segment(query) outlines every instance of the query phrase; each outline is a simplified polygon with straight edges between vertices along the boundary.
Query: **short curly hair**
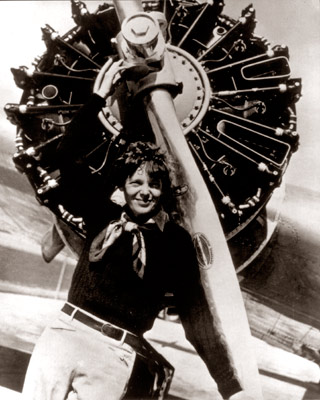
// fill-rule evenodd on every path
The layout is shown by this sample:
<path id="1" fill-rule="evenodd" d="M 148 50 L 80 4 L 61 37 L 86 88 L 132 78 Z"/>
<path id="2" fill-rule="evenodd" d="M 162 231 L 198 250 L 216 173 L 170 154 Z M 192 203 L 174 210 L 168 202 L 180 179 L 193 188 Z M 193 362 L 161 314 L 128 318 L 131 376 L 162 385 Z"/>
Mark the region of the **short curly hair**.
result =
<path id="1" fill-rule="evenodd" d="M 123 187 L 127 178 L 133 175 L 137 169 L 143 165 L 145 165 L 146 171 L 151 178 L 158 180 L 162 183 L 162 190 L 161 203 L 164 210 L 170 214 L 174 213 L 176 200 L 174 194 L 174 190 L 171 179 L 172 166 L 169 166 L 170 161 L 164 152 L 156 145 L 154 143 L 138 141 L 129 144 L 127 148 L 115 162 L 113 168 L 112 177 L 113 183 L 115 187 Z"/>

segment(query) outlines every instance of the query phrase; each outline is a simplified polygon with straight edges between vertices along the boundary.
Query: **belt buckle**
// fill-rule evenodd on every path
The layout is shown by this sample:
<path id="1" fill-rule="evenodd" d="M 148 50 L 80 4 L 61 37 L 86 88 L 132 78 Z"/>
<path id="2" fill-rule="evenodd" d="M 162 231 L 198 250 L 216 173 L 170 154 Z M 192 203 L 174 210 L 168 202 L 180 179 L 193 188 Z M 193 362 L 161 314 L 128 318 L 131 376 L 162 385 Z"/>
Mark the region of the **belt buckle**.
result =
<path id="1" fill-rule="evenodd" d="M 100 330 L 103 335 L 107 336 L 116 341 L 121 345 L 123 345 L 125 341 L 127 335 L 127 331 L 124 330 L 120 328 L 118 328 L 109 323 L 104 323 L 101 327 L 101 329 Z M 123 332 L 122 333 L 122 337 L 119 339 L 113 338 L 112 336 L 108 335 L 104 328 L 108 328 L 106 327 L 119 331 Z"/>

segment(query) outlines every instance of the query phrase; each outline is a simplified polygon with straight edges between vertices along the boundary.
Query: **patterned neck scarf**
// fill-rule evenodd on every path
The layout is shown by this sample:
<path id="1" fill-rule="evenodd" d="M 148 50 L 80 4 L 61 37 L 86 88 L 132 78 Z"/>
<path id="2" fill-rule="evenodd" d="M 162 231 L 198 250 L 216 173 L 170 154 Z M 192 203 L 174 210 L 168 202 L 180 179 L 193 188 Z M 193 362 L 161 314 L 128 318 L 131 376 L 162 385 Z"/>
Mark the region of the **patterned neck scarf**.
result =
<path id="1" fill-rule="evenodd" d="M 129 216 L 124 212 L 122 212 L 120 219 L 112 222 L 96 236 L 91 245 L 89 252 L 89 262 L 95 262 L 100 261 L 113 243 L 120 237 L 123 232 L 131 232 L 133 237 L 132 246 L 133 269 L 142 280 L 144 274 L 146 263 L 146 252 L 145 241 L 142 233 L 140 227 L 146 227 L 151 224 L 155 224 L 163 231 L 168 215 L 161 210 L 157 215 L 157 216 L 146 221 L 143 225 L 139 225 L 131 220 Z"/>

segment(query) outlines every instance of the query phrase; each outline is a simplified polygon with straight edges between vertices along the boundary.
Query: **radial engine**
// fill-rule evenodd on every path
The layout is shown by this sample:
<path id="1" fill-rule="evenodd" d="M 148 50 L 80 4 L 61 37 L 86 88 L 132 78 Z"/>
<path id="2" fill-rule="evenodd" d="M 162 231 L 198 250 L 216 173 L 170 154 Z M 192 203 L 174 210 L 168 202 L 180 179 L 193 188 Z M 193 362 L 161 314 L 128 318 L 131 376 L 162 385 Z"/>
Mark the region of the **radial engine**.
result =
<path id="1" fill-rule="evenodd" d="M 298 147 L 299 137 L 297 133 L 295 104 L 301 96 L 301 79 L 291 79 L 288 48 L 281 45 L 271 46 L 267 39 L 255 34 L 256 18 L 253 6 L 249 5 L 237 20 L 223 14 L 223 0 L 205 1 L 192 0 L 142 1 L 144 18 L 150 18 L 150 54 L 141 54 L 147 49 L 131 39 L 130 22 L 126 30 L 122 27 L 123 36 L 119 38 L 120 22 L 112 2 L 102 3 L 94 13 L 89 12 L 84 2 L 71 0 L 72 16 L 76 27 L 61 35 L 48 25 L 42 28 L 42 37 L 46 46 L 45 54 L 34 59 L 33 68 L 21 67 L 11 69 L 16 85 L 23 90 L 20 104 L 6 103 L 5 110 L 10 121 L 17 126 L 16 141 L 16 152 L 13 158 L 16 168 L 27 176 L 35 192 L 37 200 L 48 208 L 79 237 L 85 237 L 86 231 L 82 217 L 66 204 L 60 186 L 59 167 L 55 158 L 55 150 L 74 115 L 86 101 L 101 78 L 100 70 L 109 58 L 121 55 L 134 66 L 127 73 L 126 81 L 117 86 L 92 128 L 97 130 L 99 139 L 86 156 L 87 166 L 99 184 L 114 158 L 130 141 L 152 139 L 153 133 L 143 108 L 143 98 L 153 87 L 163 87 L 171 92 L 176 112 L 186 139 L 210 192 L 221 222 L 237 270 L 244 268 L 263 248 L 272 232 L 272 223 L 276 225 L 276 212 L 270 211 L 270 204 L 278 208 L 281 203 L 274 200 L 291 157 Z M 165 46 L 175 80 L 169 79 L 162 58 L 157 56 Z M 156 20 L 163 35 L 152 35 L 152 24 Z M 139 65 L 139 56 L 147 58 L 147 63 Z M 136 59 L 129 59 L 134 52 Z"/>

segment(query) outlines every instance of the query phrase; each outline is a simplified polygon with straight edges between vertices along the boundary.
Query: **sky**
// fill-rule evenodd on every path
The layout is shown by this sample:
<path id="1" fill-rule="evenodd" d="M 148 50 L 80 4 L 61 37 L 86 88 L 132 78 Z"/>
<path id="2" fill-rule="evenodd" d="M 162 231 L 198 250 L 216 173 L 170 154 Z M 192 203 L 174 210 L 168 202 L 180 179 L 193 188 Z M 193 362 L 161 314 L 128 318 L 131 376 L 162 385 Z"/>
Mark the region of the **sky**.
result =
<path id="1" fill-rule="evenodd" d="M 298 122 L 298 132 L 302 138 L 299 150 L 294 156 L 287 171 L 286 177 L 288 182 L 313 190 L 320 191 L 320 143 L 318 131 L 320 127 L 320 27 L 320 0 L 251 0 L 256 11 L 257 25 L 255 33 L 266 37 L 272 45 L 283 44 L 288 45 L 290 53 L 291 77 L 296 78 L 301 77 L 303 86 L 303 96 L 297 104 Z M 74 25 L 71 15 L 71 9 L 69 0 L 50 1 L 0 1 L 0 31 L 2 56 L 0 66 L 1 79 L 0 84 L 0 136 L 14 140 L 15 127 L 8 122 L 3 111 L 4 105 L 9 102 L 19 102 L 22 91 L 15 86 L 10 69 L 25 65 L 30 66 L 35 56 L 40 55 L 46 50 L 41 39 L 41 27 L 47 23 L 62 35 Z M 224 0 L 225 4 L 224 13 L 235 18 L 239 17 L 243 8 L 250 4 L 250 0 Z M 89 11 L 94 11 L 103 2 L 90 0 L 86 1 Z"/>

